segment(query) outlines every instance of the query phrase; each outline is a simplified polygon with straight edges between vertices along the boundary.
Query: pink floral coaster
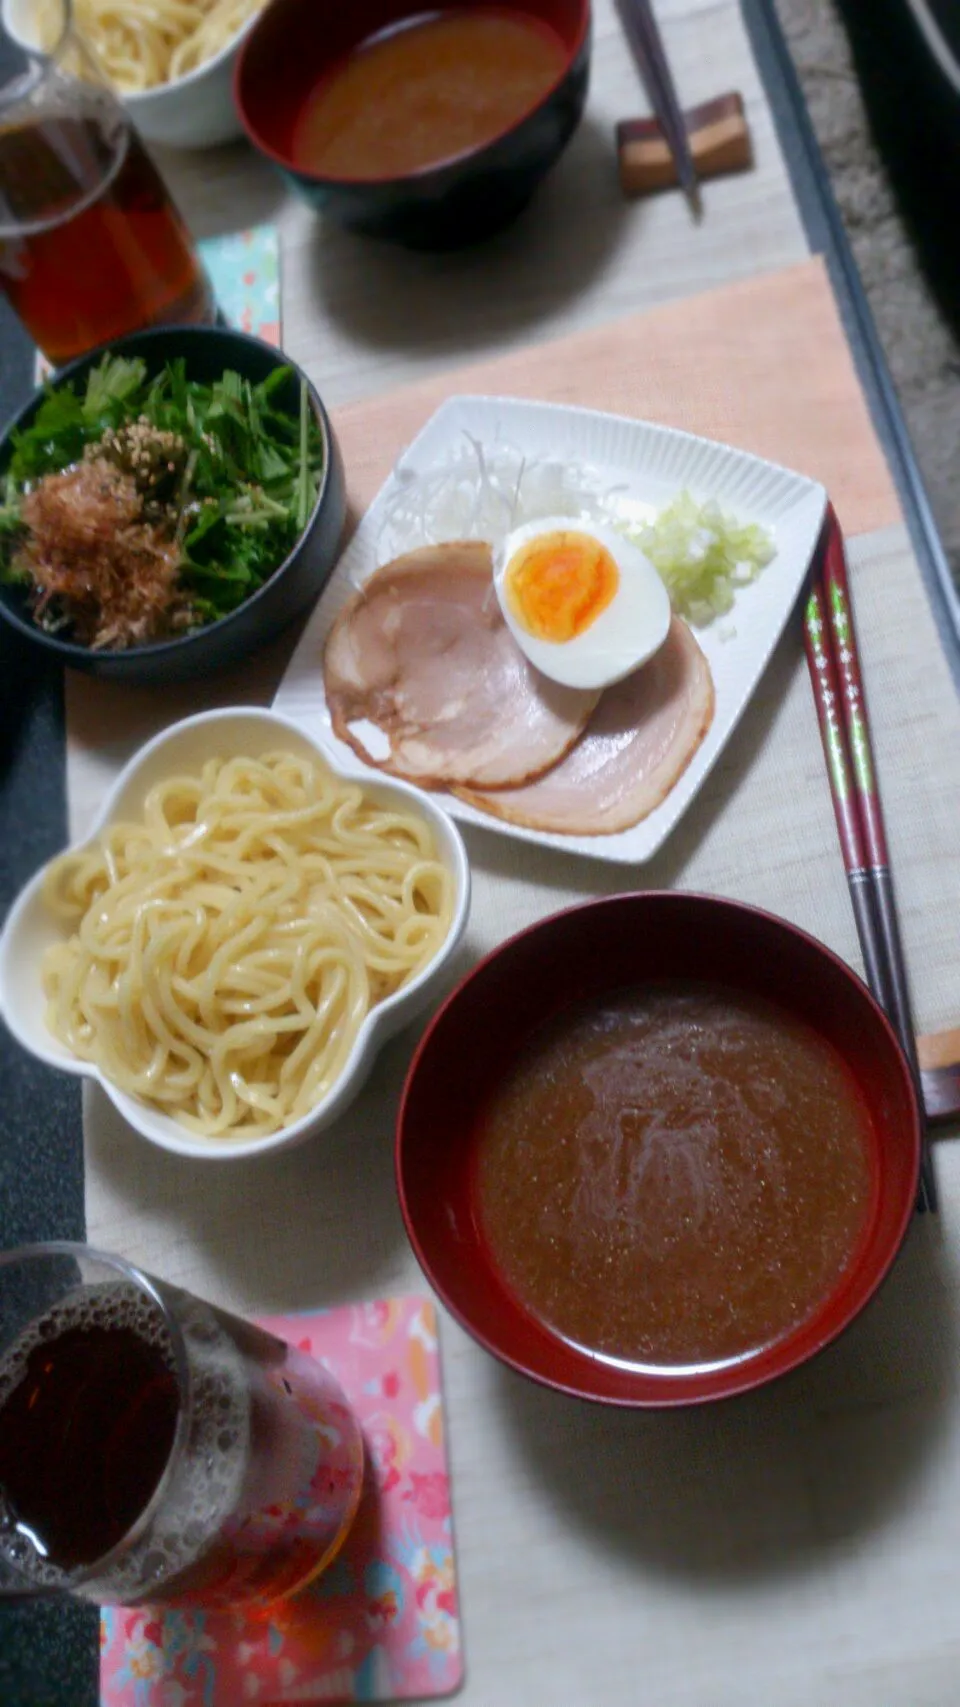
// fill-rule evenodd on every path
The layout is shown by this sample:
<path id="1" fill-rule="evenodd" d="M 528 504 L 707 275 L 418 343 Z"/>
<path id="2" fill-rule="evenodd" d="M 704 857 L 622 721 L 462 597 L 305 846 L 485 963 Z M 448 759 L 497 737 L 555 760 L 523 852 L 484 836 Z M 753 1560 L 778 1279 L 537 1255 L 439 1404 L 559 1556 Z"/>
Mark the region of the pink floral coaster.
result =
<path id="1" fill-rule="evenodd" d="M 229 326 L 254 335 L 278 348 L 281 341 L 280 305 L 280 248 L 277 228 L 271 224 L 263 224 L 243 231 L 225 234 L 200 241 L 197 246 L 209 276 L 216 301 Z"/>
<path id="2" fill-rule="evenodd" d="M 260 1318 L 263 1326 L 313 1355 L 337 1376 L 362 1423 L 368 1450 L 368 1477 L 355 1525 L 334 1565 L 302 1594 L 278 1606 L 267 1620 L 235 1615 L 105 1609 L 101 1619 L 101 1707 L 305 1707 L 309 1703 L 363 1702 L 444 1696 L 458 1687 L 463 1674 L 435 1307 L 428 1298 L 413 1295 L 303 1315 Z"/>

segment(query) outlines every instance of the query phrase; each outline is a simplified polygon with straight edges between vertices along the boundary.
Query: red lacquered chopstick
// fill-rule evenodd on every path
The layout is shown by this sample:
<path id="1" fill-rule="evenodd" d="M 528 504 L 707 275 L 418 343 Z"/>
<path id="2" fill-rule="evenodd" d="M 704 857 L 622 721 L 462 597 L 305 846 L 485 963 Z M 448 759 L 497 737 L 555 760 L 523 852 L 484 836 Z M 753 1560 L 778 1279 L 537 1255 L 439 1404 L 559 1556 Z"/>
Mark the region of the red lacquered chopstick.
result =
<path id="1" fill-rule="evenodd" d="M 842 532 L 832 506 L 828 507 L 821 547 L 820 569 L 806 606 L 804 630 L 806 649 L 842 853 L 869 987 L 893 1023 L 914 1075 L 923 1126 L 923 1148 L 918 1208 L 933 1211 L 938 1204 L 930 1153 L 907 977 L 896 913 L 883 816 L 852 611 Z"/>

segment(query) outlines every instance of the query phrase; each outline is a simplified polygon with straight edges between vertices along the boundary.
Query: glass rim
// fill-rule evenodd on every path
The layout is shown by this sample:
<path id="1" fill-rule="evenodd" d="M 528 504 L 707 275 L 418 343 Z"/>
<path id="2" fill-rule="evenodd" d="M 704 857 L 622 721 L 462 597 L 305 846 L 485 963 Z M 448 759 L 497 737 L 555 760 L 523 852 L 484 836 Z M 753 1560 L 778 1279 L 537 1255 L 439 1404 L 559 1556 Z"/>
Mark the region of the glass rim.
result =
<path id="1" fill-rule="evenodd" d="M 61 0 L 62 12 L 62 24 L 58 35 L 55 41 L 49 49 L 38 47 L 34 50 L 38 56 L 52 63 L 56 60 L 67 43 L 67 39 L 72 30 L 74 22 L 73 0 Z"/>
<path id="2" fill-rule="evenodd" d="M 4 16 L 2 33 L 21 50 L 26 60 L 24 68 L 0 82 L 0 115 L 6 109 L 23 103 L 41 86 L 45 78 L 56 73 L 67 50 L 72 47 L 78 51 L 83 61 L 89 65 L 94 74 L 91 87 L 111 96 L 126 117 L 122 103 L 106 77 L 95 53 L 75 26 L 73 0 L 61 0 L 62 21 L 56 38 L 49 47 L 31 43 L 20 33 L 15 33 Z"/>
<path id="3" fill-rule="evenodd" d="M 60 1582 L 48 1585 L 32 1583 L 24 1573 L 24 1591 L 0 1587 L 0 1601 L 16 1598 L 20 1592 L 32 1596 L 67 1594 L 107 1574 L 145 1534 L 163 1502 L 182 1456 L 188 1432 L 193 1398 L 189 1359 L 182 1329 L 163 1293 L 164 1283 L 157 1281 L 131 1261 L 82 1242 L 65 1240 L 38 1242 L 0 1251 L 0 1282 L 3 1270 L 14 1265 L 60 1256 L 74 1257 L 98 1263 L 117 1272 L 137 1286 L 159 1310 L 170 1337 L 180 1398 L 174 1435 L 162 1473 L 149 1499 L 132 1524 L 108 1552 L 89 1563 L 63 1573 Z"/>
<path id="4" fill-rule="evenodd" d="M 60 0 L 62 20 L 57 36 L 49 48 L 38 44 L 30 44 L 19 34 L 14 35 L 4 19 L 4 32 L 22 48 L 32 66 L 36 64 L 37 69 L 45 70 L 55 62 L 66 45 L 74 24 L 73 0 Z M 3 86 L 0 84 L 0 98 L 3 94 Z"/>

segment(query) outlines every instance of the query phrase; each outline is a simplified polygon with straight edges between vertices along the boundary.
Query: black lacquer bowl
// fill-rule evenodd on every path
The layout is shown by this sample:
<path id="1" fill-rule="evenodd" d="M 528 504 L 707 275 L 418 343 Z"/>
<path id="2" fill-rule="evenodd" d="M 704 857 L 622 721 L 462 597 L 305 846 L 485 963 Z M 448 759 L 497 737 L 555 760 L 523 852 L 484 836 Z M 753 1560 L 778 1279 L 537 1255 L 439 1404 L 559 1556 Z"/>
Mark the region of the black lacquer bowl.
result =
<path id="1" fill-rule="evenodd" d="M 512 8 L 548 25 L 563 43 L 566 57 L 561 76 L 536 105 L 494 139 L 456 157 L 402 177 L 370 180 L 326 177 L 301 168 L 293 159 L 293 131 L 307 98 L 328 71 L 361 42 L 428 9 L 418 0 L 358 0 L 319 12 L 315 0 L 272 0 L 243 44 L 236 68 L 234 89 L 239 115 L 252 142 L 313 207 L 349 228 L 416 248 L 441 249 L 463 246 L 488 236 L 516 218 L 565 147 L 581 119 L 587 92 L 590 54 L 590 0 L 512 0 Z M 457 11 L 459 0 L 434 0 L 429 12 Z"/>
<path id="2" fill-rule="evenodd" d="M 239 663 L 313 605 L 335 565 L 345 517 L 345 486 L 341 455 L 320 395 L 307 379 L 309 400 L 320 430 L 325 454 L 318 494 L 305 528 L 292 550 L 259 589 L 229 615 L 181 637 L 118 651 L 96 650 L 43 630 L 33 619 L 25 589 L 0 583 L 0 621 L 68 666 L 104 678 L 133 683 L 167 683 L 195 677 Z M 291 369 L 288 384 L 275 395 L 277 405 L 299 415 L 302 372 L 288 356 L 254 337 L 221 327 L 168 327 L 132 334 L 85 355 L 58 372 L 55 383 L 81 385 L 105 352 L 144 359 L 149 373 L 157 373 L 167 361 L 183 358 L 188 378 L 211 383 L 230 368 L 256 385 L 281 365 Z M 9 459 L 13 429 L 29 426 L 45 395 L 41 388 L 7 427 L 0 442 L 0 478 Z"/>

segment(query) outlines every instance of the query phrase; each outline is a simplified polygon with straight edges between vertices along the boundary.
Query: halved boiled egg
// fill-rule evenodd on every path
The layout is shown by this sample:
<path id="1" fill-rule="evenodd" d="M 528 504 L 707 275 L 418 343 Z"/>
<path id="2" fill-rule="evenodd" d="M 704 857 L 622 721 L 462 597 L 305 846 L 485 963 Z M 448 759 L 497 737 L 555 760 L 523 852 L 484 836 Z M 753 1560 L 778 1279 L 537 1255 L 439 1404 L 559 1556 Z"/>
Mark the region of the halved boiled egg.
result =
<path id="1" fill-rule="evenodd" d="M 536 669 L 571 688 L 600 688 L 621 680 L 650 658 L 666 640 L 671 618 L 670 598 L 659 574 L 642 551 L 611 529 L 566 518 L 539 519 L 510 532 L 495 558 L 494 581 L 501 609 L 514 638 Z"/>

